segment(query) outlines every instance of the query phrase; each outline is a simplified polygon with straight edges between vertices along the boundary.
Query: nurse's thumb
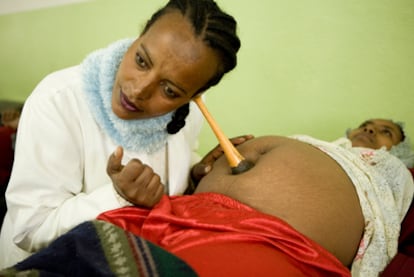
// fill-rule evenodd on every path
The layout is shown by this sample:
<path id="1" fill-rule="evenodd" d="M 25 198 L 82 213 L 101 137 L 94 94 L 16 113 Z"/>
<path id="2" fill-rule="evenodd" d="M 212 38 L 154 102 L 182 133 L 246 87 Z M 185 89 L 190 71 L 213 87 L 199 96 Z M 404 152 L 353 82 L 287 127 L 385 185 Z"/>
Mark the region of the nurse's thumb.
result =
<path id="1" fill-rule="evenodd" d="M 120 146 L 118 146 L 115 150 L 110 156 L 108 160 L 107 169 L 107 173 L 110 175 L 121 171 L 123 167 L 123 166 L 121 163 L 123 155 L 123 148 Z"/>

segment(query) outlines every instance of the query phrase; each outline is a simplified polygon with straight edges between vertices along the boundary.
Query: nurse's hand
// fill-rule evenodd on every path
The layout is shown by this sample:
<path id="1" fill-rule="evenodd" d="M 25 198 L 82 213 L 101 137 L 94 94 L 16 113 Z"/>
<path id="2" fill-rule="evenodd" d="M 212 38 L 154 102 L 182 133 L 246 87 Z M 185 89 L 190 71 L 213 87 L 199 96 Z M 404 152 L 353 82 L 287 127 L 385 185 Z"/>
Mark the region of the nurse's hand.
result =
<path id="1" fill-rule="evenodd" d="M 128 201 L 135 205 L 150 208 L 159 202 L 164 193 L 164 187 L 160 180 L 160 178 L 153 170 L 150 166 L 143 164 L 139 159 L 131 159 L 125 166 L 121 164 L 123 153 L 122 147 L 118 147 L 113 154 L 109 157 L 107 165 L 107 173 L 110 177 L 113 183 L 114 187 L 118 194 Z"/>
<path id="2" fill-rule="evenodd" d="M 194 165 L 191 171 L 191 176 L 192 180 L 195 185 L 196 186 L 200 180 L 212 170 L 214 162 L 223 155 L 223 151 L 222 146 L 218 145 L 208 153 L 204 157 L 200 162 Z M 241 144 L 255 137 L 252 135 L 244 135 L 239 137 L 231 138 L 230 140 L 232 144 L 236 146 Z"/>

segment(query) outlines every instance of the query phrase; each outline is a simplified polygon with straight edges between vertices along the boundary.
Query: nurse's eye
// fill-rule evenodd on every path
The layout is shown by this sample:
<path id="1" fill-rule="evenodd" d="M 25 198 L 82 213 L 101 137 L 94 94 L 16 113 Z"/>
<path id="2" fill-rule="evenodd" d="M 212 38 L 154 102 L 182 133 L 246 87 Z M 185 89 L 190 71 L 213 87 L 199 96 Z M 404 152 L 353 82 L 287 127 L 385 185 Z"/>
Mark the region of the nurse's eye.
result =
<path id="1" fill-rule="evenodd" d="M 145 61 L 139 53 L 136 53 L 135 60 L 137 64 L 139 67 L 144 69 L 148 68 L 146 61 Z"/>
<path id="2" fill-rule="evenodd" d="M 165 85 L 163 90 L 165 95 L 169 98 L 175 98 L 179 96 L 180 95 L 176 93 L 172 88 L 167 85 Z"/>

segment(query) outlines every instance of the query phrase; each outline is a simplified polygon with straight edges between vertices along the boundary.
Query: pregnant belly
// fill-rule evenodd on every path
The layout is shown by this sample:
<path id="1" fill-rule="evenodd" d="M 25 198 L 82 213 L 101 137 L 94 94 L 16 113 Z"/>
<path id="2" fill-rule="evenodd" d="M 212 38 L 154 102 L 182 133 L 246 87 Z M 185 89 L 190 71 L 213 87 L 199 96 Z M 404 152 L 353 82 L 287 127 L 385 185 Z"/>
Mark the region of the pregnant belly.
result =
<path id="1" fill-rule="evenodd" d="M 230 175 L 225 159 L 220 159 L 215 163 L 213 171 L 203 179 L 197 191 L 210 191 L 225 194 L 260 211 L 277 217 L 284 220 L 297 230 L 315 241 L 332 253 L 345 265 L 349 265 L 354 257 L 362 235 L 364 222 L 357 194 L 351 181 L 342 169 L 334 160 L 324 153 L 311 145 L 291 139 L 280 137 L 263 137 L 245 143 L 238 148 L 243 155 L 254 162 L 255 166 L 251 169 L 239 175 Z"/>

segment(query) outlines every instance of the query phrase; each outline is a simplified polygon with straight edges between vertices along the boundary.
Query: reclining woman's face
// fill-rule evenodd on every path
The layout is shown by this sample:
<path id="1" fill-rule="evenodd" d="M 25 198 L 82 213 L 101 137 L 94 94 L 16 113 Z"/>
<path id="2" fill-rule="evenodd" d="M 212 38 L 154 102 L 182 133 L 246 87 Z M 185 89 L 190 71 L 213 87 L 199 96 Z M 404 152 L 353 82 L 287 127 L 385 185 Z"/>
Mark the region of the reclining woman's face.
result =
<path id="1" fill-rule="evenodd" d="M 384 146 L 385 146 L 389 151 L 393 145 L 397 145 L 402 141 L 403 137 L 400 127 L 391 121 L 382 119 L 372 119 L 364 122 L 358 128 L 351 130 L 348 134 L 348 138 L 352 141 L 352 146 L 357 147 L 363 147 L 375 149 L 379 149 Z"/>

